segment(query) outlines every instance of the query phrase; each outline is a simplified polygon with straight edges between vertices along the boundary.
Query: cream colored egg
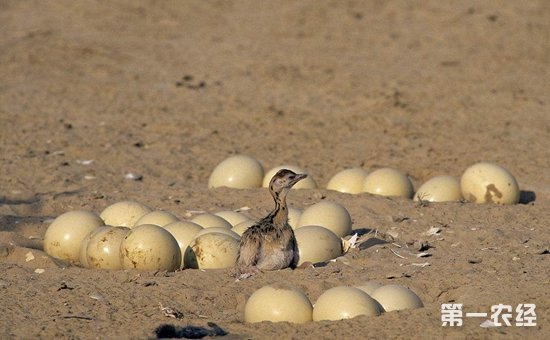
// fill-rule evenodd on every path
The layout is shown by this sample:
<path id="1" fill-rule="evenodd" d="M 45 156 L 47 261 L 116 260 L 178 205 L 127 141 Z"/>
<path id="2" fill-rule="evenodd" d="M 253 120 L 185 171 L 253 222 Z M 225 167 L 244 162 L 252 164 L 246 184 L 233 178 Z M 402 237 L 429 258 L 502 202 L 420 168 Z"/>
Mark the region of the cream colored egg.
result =
<path id="1" fill-rule="evenodd" d="M 157 225 L 163 227 L 171 223 L 179 221 L 177 217 L 171 213 L 166 211 L 156 210 L 142 216 L 135 224 L 137 226 L 144 224 L 152 224 Z"/>
<path id="2" fill-rule="evenodd" d="M 352 225 L 351 218 L 347 210 L 340 204 L 332 202 L 323 201 L 310 206 L 306 209 L 304 211 L 300 218 L 298 225 L 298 229 L 307 225 L 317 225 L 322 226 L 334 232 L 338 237 L 343 237 L 351 233 L 352 229 Z"/>
<path id="3" fill-rule="evenodd" d="M 184 258 L 185 268 L 204 269 L 218 269 L 234 267 L 237 259 L 239 248 L 239 240 L 229 235 L 218 233 L 208 233 L 194 238 L 194 239 L 186 250 Z"/>
<path id="4" fill-rule="evenodd" d="M 384 311 L 388 312 L 397 310 L 414 309 L 423 307 L 423 304 L 419 297 L 412 291 L 405 287 L 398 285 L 388 285 L 377 288 L 370 296 L 377 301 L 383 307 Z"/>
<path id="5" fill-rule="evenodd" d="M 44 238 L 44 251 L 49 255 L 55 258 L 68 261 L 72 263 L 80 263 L 80 247 L 82 242 L 91 231 L 99 227 L 104 225 L 103 220 L 93 212 L 78 210 L 67 212 L 57 217 L 49 226 L 46 231 Z"/>
<path id="6" fill-rule="evenodd" d="M 346 169 L 339 172 L 331 178 L 327 185 L 327 189 L 341 192 L 346 193 L 355 194 L 363 192 L 363 184 L 368 172 L 360 168 L 352 168 L 350 169 Z"/>
<path id="7" fill-rule="evenodd" d="M 163 227 L 166 230 L 171 233 L 174 238 L 175 238 L 183 252 L 190 243 L 197 233 L 204 230 L 201 226 L 195 223 L 188 221 L 178 221 L 169 224 Z"/>
<path id="8" fill-rule="evenodd" d="M 133 228 L 138 220 L 143 216 L 151 212 L 151 209 L 143 204 L 133 201 L 122 201 L 113 204 L 104 209 L 100 215 L 100 216 L 107 225 L 128 227 Z"/>
<path id="9" fill-rule="evenodd" d="M 338 286 L 330 289 L 324 292 L 317 300 L 313 309 L 313 321 L 350 319 L 360 315 L 376 316 L 381 314 L 378 303 L 366 293 L 360 289 L 354 287 L 342 286 Z"/>
<path id="10" fill-rule="evenodd" d="M 106 228 L 101 228 L 93 233 L 88 241 L 86 255 L 88 268 L 105 269 L 122 269 L 122 266 L 120 254 L 120 246 L 124 238 L 130 229 L 126 227 L 110 227 Z"/>
<path id="11" fill-rule="evenodd" d="M 370 295 L 378 288 L 382 286 L 382 284 L 372 281 L 368 281 L 362 285 L 358 286 L 355 287 L 362 290 L 365 292 Z"/>
<path id="12" fill-rule="evenodd" d="M 218 164 L 210 176 L 208 183 L 208 188 L 224 187 L 244 189 L 245 188 L 252 188 L 261 187 L 264 171 L 262 165 L 255 159 L 251 157 L 243 155 L 237 155 L 228 158 Z"/>
<path id="13" fill-rule="evenodd" d="M 205 228 L 197 233 L 194 238 L 196 238 L 202 235 L 210 233 L 220 233 L 233 237 L 238 240 L 240 239 L 240 235 L 230 229 L 228 229 L 224 227 L 212 227 L 210 228 Z"/>
<path id="14" fill-rule="evenodd" d="M 245 221 L 250 220 L 248 217 L 241 213 L 228 210 L 230 211 L 221 211 L 214 214 L 215 215 L 220 217 L 224 219 L 231 224 L 232 227 L 234 227 L 240 223 Z"/>
<path id="15" fill-rule="evenodd" d="M 220 227 L 230 229 L 232 228 L 232 226 L 228 221 L 221 217 L 213 214 L 208 213 L 204 213 L 199 215 L 198 215 L 191 219 L 191 222 L 195 223 L 203 227 L 203 228 Z"/>
<path id="16" fill-rule="evenodd" d="M 302 210 L 295 208 L 290 207 L 289 209 L 288 207 L 288 224 L 294 229 L 296 229 L 298 227 L 300 218 L 302 216 L 303 212 Z"/>
<path id="17" fill-rule="evenodd" d="M 87 249 L 88 243 L 90 239 L 98 230 L 107 229 L 111 228 L 111 226 L 101 226 L 97 228 L 90 231 L 87 235 L 81 242 L 80 248 L 79 251 L 79 266 L 83 267 L 84 268 L 89 268 L 89 266 L 87 256 Z"/>
<path id="18" fill-rule="evenodd" d="M 411 181 L 404 173 L 399 170 L 391 168 L 382 168 L 369 173 L 363 182 L 363 191 L 368 193 L 385 196 L 397 196 L 401 197 L 412 198 L 413 194 L 413 187 Z"/>
<path id="19" fill-rule="evenodd" d="M 197 233 L 204 229 L 199 225 L 189 221 L 178 221 L 169 224 L 163 227 L 166 230 L 171 233 L 176 240 L 180 248 L 181 254 L 182 255 L 181 262 L 182 267 L 183 265 L 183 257 L 187 248 Z"/>
<path id="20" fill-rule="evenodd" d="M 340 238 L 330 230 L 320 226 L 303 226 L 294 231 L 297 240 L 299 251 L 299 261 L 298 266 L 306 262 L 316 263 L 328 261 L 341 256 L 343 252 L 342 247 L 342 242 Z"/>
<path id="21" fill-rule="evenodd" d="M 265 321 L 278 322 L 305 323 L 312 320 L 312 306 L 310 301 L 303 291 L 297 288 L 284 285 L 267 285 L 255 291 L 246 302 L 244 314 L 245 322 L 253 323 Z"/>
<path id="22" fill-rule="evenodd" d="M 460 183 L 458 179 L 452 176 L 437 176 L 430 179 L 423 184 L 421 186 L 417 191 L 414 197 L 414 201 L 442 202 L 459 201 L 462 199 L 462 195 L 460 187 Z"/>
<path id="23" fill-rule="evenodd" d="M 242 222 L 237 225 L 231 229 L 234 232 L 240 236 L 250 227 L 255 224 L 256 224 L 256 221 L 252 220 L 248 220 L 243 222 Z"/>
<path id="24" fill-rule="evenodd" d="M 463 196 L 466 200 L 476 203 L 492 203 L 508 205 L 518 203 L 520 198 L 520 191 L 519 186 L 514 176 L 506 169 L 496 164 L 483 162 L 470 166 L 463 174 L 460 183 Z"/>
<path id="25" fill-rule="evenodd" d="M 298 166 L 292 165 L 281 165 L 283 166 L 278 166 L 271 169 L 266 173 L 263 179 L 262 187 L 267 188 L 272 178 L 279 170 L 283 169 L 287 169 L 292 171 L 298 174 L 308 174 L 308 176 L 297 183 L 291 189 L 314 189 L 318 187 L 315 181 L 311 176 L 308 171 Z"/>
<path id="26" fill-rule="evenodd" d="M 133 228 L 125 237 L 121 244 L 120 253 L 122 265 L 123 269 L 160 270 L 174 271 L 180 268 L 182 255 L 178 243 L 174 237 L 166 230 L 156 225 L 147 224 Z"/>

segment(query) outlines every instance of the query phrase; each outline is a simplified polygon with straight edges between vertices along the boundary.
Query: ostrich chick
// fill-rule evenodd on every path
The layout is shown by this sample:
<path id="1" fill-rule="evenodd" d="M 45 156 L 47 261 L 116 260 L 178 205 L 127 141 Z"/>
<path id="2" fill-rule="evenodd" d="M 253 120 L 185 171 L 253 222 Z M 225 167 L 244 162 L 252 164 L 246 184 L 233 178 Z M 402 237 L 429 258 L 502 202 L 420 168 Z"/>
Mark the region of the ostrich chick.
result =
<path id="1" fill-rule="evenodd" d="M 275 202 L 275 209 L 265 217 L 249 228 L 242 234 L 237 264 L 240 278 L 245 278 L 253 275 L 263 270 L 276 270 L 283 269 L 288 267 L 295 268 L 298 261 L 298 248 L 294 233 L 288 222 L 288 209 L 286 203 L 286 196 L 291 187 L 299 181 L 308 176 L 305 174 L 297 174 L 292 171 L 286 169 L 282 169 L 275 174 L 271 180 L 269 186 L 269 190 Z"/>

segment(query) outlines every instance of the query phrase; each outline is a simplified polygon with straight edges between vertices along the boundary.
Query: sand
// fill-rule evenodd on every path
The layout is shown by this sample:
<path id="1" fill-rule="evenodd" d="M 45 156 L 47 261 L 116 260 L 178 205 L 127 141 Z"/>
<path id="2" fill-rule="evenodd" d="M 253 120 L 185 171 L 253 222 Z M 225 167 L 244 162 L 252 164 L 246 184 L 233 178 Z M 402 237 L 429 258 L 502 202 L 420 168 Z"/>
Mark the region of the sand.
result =
<path id="1" fill-rule="evenodd" d="M 550 4 L 545 1 L 414 1 L 316 1 L 236 2 L 214 1 L 165 2 L 149 1 L 1 1 L 0 6 L 0 294 L 0 338 L 125 338 L 130 339 L 155 337 L 154 330 L 162 324 L 205 326 L 212 321 L 229 334 L 225 338 L 442 338 L 549 338 L 550 281 L 548 277 L 550 238 L 550 111 Z M 71 209 L 101 210 L 118 200 L 132 199 L 187 219 L 194 210 L 213 212 L 247 206 L 250 218 L 261 218 L 273 205 L 266 189 L 207 189 L 208 175 L 220 161 L 235 153 L 256 157 L 266 170 L 285 163 L 306 167 L 321 189 L 295 190 L 287 197 L 291 206 L 302 209 L 323 199 L 340 203 L 350 211 L 354 229 L 367 233 L 368 242 L 346 254 L 344 260 L 314 268 L 269 272 L 236 283 L 231 270 L 156 272 L 88 270 L 50 259 L 42 250 L 42 238 L 51 219 Z M 522 191 L 521 204 L 510 206 L 451 203 L 421 205 L 408 199 L 380 197 L 368 194 L 351 195 L 322 189 L 337 171 L 356 166 L 369 171 L 385 166 L 399 168 L 410 176 L 416 189 L 434 175 L 460 176 L 467 167 L 479 161 L 496 162 L 515 174 Z M 425 308 L 334 322 L 245 324 L 243 318 L 244 303 L 253 291 L 269 283 L 287 283 L 302 289 L 314 303 L 322 292 L 337 285 L 359 285 L 368 281 L 403 285 L 418 293 Z M 480 324 L 488 318 L 464 318 L 462 327 L 441 327 L 441 303 L 462 303 L 464 312 L 490 312 L 491 305 L 536 303 L 537 326 L 481 328 Z M 180 310 L 184 317 L 179 320 L 162 315 L 159 304 Z M 430 257 L 416 258 L 418 244 L 428 241 Z M 129 173 L 143 177 L 138 181 L 124 178 Z M 432 226 L 440 229 L 436 235 L 425 235 Z M 35 260 L 25 261 L 29 251 Z"/>

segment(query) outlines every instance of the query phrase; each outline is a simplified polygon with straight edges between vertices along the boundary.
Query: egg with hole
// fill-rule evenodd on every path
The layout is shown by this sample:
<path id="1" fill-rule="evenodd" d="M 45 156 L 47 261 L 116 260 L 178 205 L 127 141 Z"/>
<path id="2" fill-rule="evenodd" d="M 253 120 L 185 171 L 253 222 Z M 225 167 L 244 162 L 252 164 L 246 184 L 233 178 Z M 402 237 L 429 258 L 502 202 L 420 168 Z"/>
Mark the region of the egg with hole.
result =
<path id="1" fill-rule="evenodd" d="M 241 213 L 228 210 L 230 211 L 221 211 L 214 214 L 215 215 L 222 218 L 231 224 L 232 227 L 234 227 L 240 223 L 246 221 L 250 220 L 247 216 Z"/>
<path id="2" fill-rule="evenodd" d="M 482 162 L 473 165 L 466 169 L 461 178 L 460 184 L 463 197 L 470 202 L 479 203 L 493 203 L 506 205 L 517 204 L 520 198 L 520 191 L 518 183 L 514 176 L 506 169 L 499 165 L 486 162 Z"/>
<path id="3" fill-rule="evenodd" d="M 460 187 L 460 183 L 458 179 L 452 176 L 437 176 L 430 179 L 421 185 L 414 196 L 414 201 L 441 202 L 449 202 L 462 200 L 462 195 Z"/>
<path id="4" fill-rule="evenodd" d="M 381 311 L 377 302 L 366 293 L 358 288 L 345 286 L 338 286 L 330 289 L 324 292 L 317 300 L 313 309 L 313 321 L 332 320 L 340 320 L 353 318 L 360 315 L 375 316 L 380 315 Z"/>
<path id="5" fill-rule="evenodd" d="M 230 230 L 241 236 L 249 227 L 250 227 L 256 224 L 256 221 L 252 220 L 249 220 L 242 222 L 237 225 Z"/>
<path id="6" fill-rule="evenodd" d="M 261 187 L 264 174 L 263 168 L 259 161 L 249 156 L 243 155 L 238 155 L 227 158 L 219 164 L 218 164 L 209 177 L 208 186 L 210 188 L 222 187 L 237 188 L 241 189 Z"/>
<path id="7" fill-rule="evenodd" d="M 377 288 L 370 296 L 377 301 L 383 307 L 384 311 L 388 312 L 397 310 L 414 309 L 423 307 L 423 304 L 419 297 L 412 291 L 404 286 L 396 285 L 388 285 Z"/>
<path id="8" fill-rule="evenodd" d="M 363 185 L 363 192 L 385 196 L 395 196 L 399 197 L 412 198 L 413 194 L 413 186 L 408 176 L 399 170 L 391 168 L 382 168 L 372 172 L 366 176 Z"/>
<path id="9" fill-rule="evenodd" d="M 146 224 L 131 229 L 121 243 L 120 250 L 121 261 L 123 269 L 158 270 L 174 271 L 180 268 L 182 255 L 178 243 L 174 237 L 165 229 L 156 225 Z"/>
<path id="10" fill-rule="evenodd" d="M 183 265 L 183 257 L 187 248 L 197 233 L 204 229 L 199 225 L 189 221 L 177 221 L 166 225 L 163 228 L 166 230 L 175 238 L 179 246 L 182 256 L 181 261 L 181 265 Z"/>
<path id="11" fill-rule="evenodd" d="M 343 255 L 342 240 L 330 230 L 320 226 L 303 226 L 294 231 L 299 250 L 299 260 L 298 265 L 308 262 L 313 264 L 323 262 L 325 262 Z"/>
<path id="12" fill-rule="evenodd" d="M 179 220 L 175 215 L 166 211 L 156 210 L 142 216 L 135 224 L 137 226 L 144 224 L 152 224 L 157 225 L 162 227 L 171 223 L 175 222 Z"/>
<path id="13" fill-rule="evenodd" d="M 234 267 L 238 256 L 240 241 L 234 237 L 226 234 L 218 233 L 207 233 L 194 238 L 190 245 L 187 248 L 184 257 L 184 267 L 196 269 L 218 269 Z"/>
<path id="14" fill-rule="evenodd" d="M 101 213 L 100 216 L 107 225 L 128 227 L 133 228 L 141 217 L 151 212 L 151 209 L 145 205 L 138 202 L 132 201 L 122 201 L 113 204 L 104 209 Z"/>
<path id="15" fill-rule="evenodd" d="M 291 189 L 314 189 L 318 187 L 315 181 L 311 176 L 307 170 L 298 166 L 292 165 L 282 165 L 273 168 L 268 171 L 263 178 L 262 187 L 267 188 L 272 178 L 279 170 L 283 169 L 287 169 L 292 171 L 298 174 L 307 174 L 308 176 L 297 183 Z"/>
<path id="16" fill-rule="evenodd" d="M 213 214 L 208 213 L 204 213 L 199 215 L 198 215 L 191 219 L 191 222 L 195 223 L 201 226 L 206 229 L 206 228 L 217 227 L 221 227 L 226 228 L 231 230 L 232 226 L 228 221 L 221 217 Z"/>
<path id="17" fill-rule="evenodd" d="M 351 217 L 346 208 L 339 204 L 334 202 L 323 201 L 310 206 L 304 210 L 300 218 L 297 229 L 307 225 L 317 225 L 322 226 L 330 230 L 340 237 L 343 237 L 351 233 L 352 229 L 352 224 Z"/>
<path id="18" fill-rule="evenodd" d="M 244 316 L 245 322 L 252 323 L 260 322 L 264 321 L 279 322 L 304 323 L 312 321 L 312 306 L 310 301 L 303 291 L 297 288 L 285 285 L 277 284 L 262 287 L 254 292 L 247 301 L 245 307 Z"/>
<path id="19" fill-rule="evenodd" d="M 106 228 L 101 228 L 92 233 L 87 245 L 86 254 L 88 268 L 105 269 L 122 269 L 122 266 L 120 254 L 120 248 L 122 241 L 130 229 L 126 227 L 110 227 Z"/>
<path id="20" fill-rule="evenodd" d="M 98 230 L 111 228 L 111 226 L 101 226 L 97 228 L 90 231 L 87 235 L 81 242 L 79 252 L 79 265 L 84 268 L 89 268 L 89 266 L 87 256 L 87 249 L 88 243 L 90 239 Z"/>
<path id="21" fill-rule="evenodd" d="M 330 179 L 327 185 L 327 189 L 341 192 L 345 193 L 356 194 L 363 192 L 363 184 L 368 172 L 360 168 L 352 168 L 350 169 L 346 169 L 339 172 Z"/>
<path id="22" fill-rule="evenodd" d="M 91 231 L 99 227 L 104 225 L 103 220 L 93 212 L 80 210 L 76 210 L 67 212 L 57 217 L 48 227 L 44 236 L 44 251 L 49 255 L 55 258 L 68 261 L 72 263 L 80 263 L 80 247 L 82 242 Z"/>

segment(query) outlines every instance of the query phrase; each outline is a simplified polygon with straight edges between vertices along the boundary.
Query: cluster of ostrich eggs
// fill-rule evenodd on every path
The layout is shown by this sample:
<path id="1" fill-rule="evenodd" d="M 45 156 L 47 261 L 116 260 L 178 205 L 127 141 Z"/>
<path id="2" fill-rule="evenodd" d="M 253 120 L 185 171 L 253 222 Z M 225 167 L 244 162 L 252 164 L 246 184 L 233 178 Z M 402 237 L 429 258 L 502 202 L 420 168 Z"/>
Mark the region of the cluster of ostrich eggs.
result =
<path id="1" fill-rule="evenodd" d="M 369 282 L 364 285 L 356 287 L 344 286 L 338 286 L 327 290 L 321 294 L 313 305 L 305 293 L 300 289 L 285 285 L 267 285 L 255 291 L 246 302 L 244 313 L 244 321 L 252 323 L 265 321 L 278 322 L 284 321 L 295 323 L 303 323 L 311 321 L 318 321 L 329 320 L 333 321 L 353 318 L 361 315 L 372 316 L 377 316 L 384 312 L 388 312 L 400 310 L 422 308 L 423 304 L 419 297 L 412 291 L 404 286 L 394 285 L 385 286 L 373 282 Z"/>
<path id="2" fill-rule="evenodd" d="M 217 215 L 204 213 L 191 220 L 181 220 L 170 212 L 151 209 L 145 205 L 134 201 L 122 201 L 110 205 L 98 215 L 94 212 L 81 210 L 70 211 L 60 215 L 47 228 L 44 238 L 44 251 L 51 256 L 86 268 L 101 269 L 120 269 L 163 270 L 172 271 L 183 268 L 185 264 L 189 264 L 188 268 L 225 268 L 234 266 L 237 255 L 240 235 L 231 230 L 235 224 L 251 221 L 247 216 L 233 211 L 220 211 Z"/>
<path id="3" fill-rule="evenodd" d="M 326 189 L 353 194 L 367 193 L 384 196 L 409 198 L 417 201 L 440 202 L 449 202 L 466 200 L 470 202 L 479 203 L 514 204 L 518 203 L 520 193 L 518 183 L 511 173 L 500 165 L 484 162 L 473 165 L 466 170 L 460 179 L 452 176 L 444 175 L 431 178 L 425 182 L 415 191 L 411 180 L 406 173 L 394 168 L 385 167 L 369 172 L 361 168 L 351 168 L 340 171 L 329 180 Z M 209 177 L 208 187 L 250 188 L 267 187 L 274 174 L 279 170 L 285 168 L 295 172 L 309 174 L 306 178 L 296 184 L 292 189 L 314 189 L 318 187 L 316 181 L 306 169 L 290 164 L 277 166 L 266 172 L 260 162 L 253 157 L 242 155 L 234 155 L 219 163 Z"/>
<path id="4" fill-rule="evenodd" d="M 354 194 L 365 192 L 378 195 L 412 198 L 416 201 L 441 202 L 449 202 L 466 200 L 470 202 L 481 203 L 514 204 L 519 203 L 519 187 L 515 178 L 510 172 L 501 166 L 493 163 L 482 162 L 473 165 L 465 170 L 461 178 L 445 175 L 438 176 L 431 178 L 422 184 L 415 193 L 410 178 L 404 173 L 399 170 L 391 168 L 382 168 L 369 173 L 359 168 L 346 169 L 333 176 L 327 185 L 327 189 Z"/>
<path id="5" fill-rule="evenodd" d="M 51 256 L 86 268 L 105 269 L 165 270 L 170 271 L 187 268 L 196 269 L 217 269 L 234 267 L 238 255 L 241 234 L 256 222 L 242 213 L 233 211 L 221 211 L 214 214 L 202 213 L 189 220 L 181 220 L 170 212 L 151 209 L 143 204 L 133 201 L 121 201 L 113 204 L 104 209 L 100 215 L 89 211 L 69 211 L 57 217 L 47 229 L 44 239 L 44 250 Z M 311 206 L 304 211 L 294 208 L 289 212 L 298 242 L 301 263 L 308 262 L 315 263 L 327 261 L 343 255 L 342 237 L 349 234 L 351 230 L 351 219 L 346 209 L 339 204 L 327 202 L 322 202 Z"/>

